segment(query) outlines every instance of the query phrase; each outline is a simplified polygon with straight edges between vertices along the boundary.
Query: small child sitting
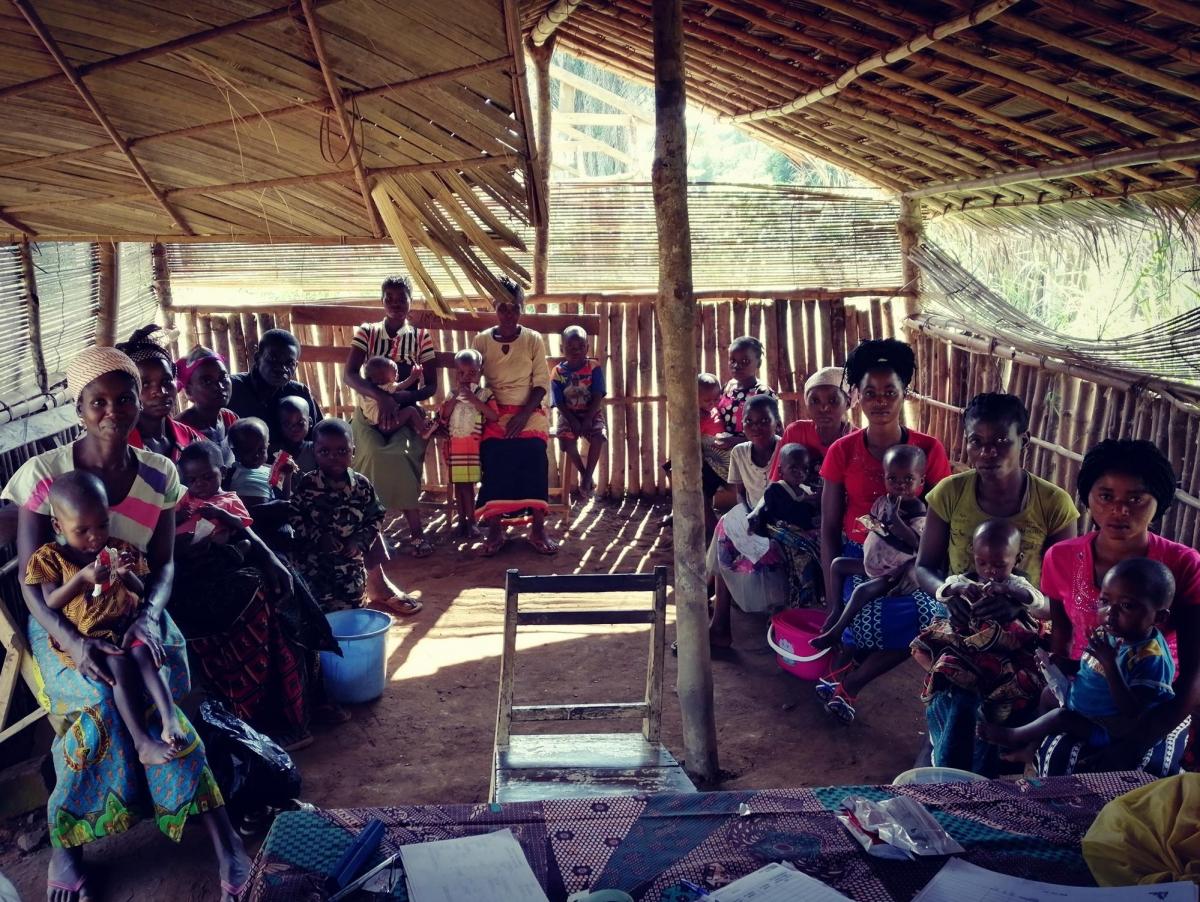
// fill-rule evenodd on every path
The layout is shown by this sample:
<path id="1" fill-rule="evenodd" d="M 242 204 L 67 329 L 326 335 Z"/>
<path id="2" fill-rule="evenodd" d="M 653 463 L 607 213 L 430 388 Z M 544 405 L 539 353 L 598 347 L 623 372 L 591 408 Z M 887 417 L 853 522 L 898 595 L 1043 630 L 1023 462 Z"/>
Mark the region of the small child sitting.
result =
<path id="1" fill-rule="evenodd" d="M 300 477 L 291 498 L 291 524 L 295 531 L 295 549 L 293 560 L 324 612 L 362 607 L 366 587 L 365 553 L 379 535 L 385 510 L 368 478 L 350 468 L 354 447 L 349 424 L 337 418 L 325 418 L 313 430 L 317 469 Z"/>
<path id="2" fill-rule="evenodd" d="M 316 461 L 313 452 L 313 443 L 308 437 L 312 426 L 311 409 L 307 401 L 299 396 L 293 395 L 282 398 L 278 404 L 278 413 L 283 440 L 279 445 L 280 450 L 287 452 L 296 465 L 296 474 L 302 474 L 316 469 Z"/>
<path id="3" fill-rule="evenodd" d="M 890 594 L 903 595 L 918 588 L 915 576 L 915 560 L 925 522 L 926 506 L 920 497 L 924 488 L 926 455 L 915 445 L 894 445 L 885 452 L 883 463 L 887 492 L 874 502 L 869 514 L 861 520 L 868 529 L 863 558 L 838 557 L 831 564 L 836 585 L 841 585 L 847 576 L 864 575 L 868 578 L 856 586 L 848 602 L 825 631 L 811 641 L 813 648 L 828 648 L 838 643 L 843 632 L 866 605 Z M 828 599 L 831 617 L 837 610 L 837 599 Z"/>
<path id="4" fill-rule="evenodd" d="M 105 487 L 93 474 L 77 470 L 56 477 L 50 488 L 51 523 L 58 540 L 41 546 L 29 558 L 25 578 L 26 585 L 40 585 L 47 607 L 61 612 L 83 636 L 103 640 L 119 649 L 126 646 L 126 633 L 136 617 L 144 587 L 141 577 L 149 572 L 143 556 L 132 546 L 109 536 L 109 507 Z M 173 760 L 187 737 L 177 716 L 171 694 L 150 648 L 136 639 L 121 654 L 111 653 L 99 658 L 113 680 L 114 701 L 144 765 L 154 765 Z M 160 738 L 152 737 L 145 726 L 143 690 L 149 695 L 162 723 Z M 66 665 L 76 667 L 68 655 L 56 645 L 55 649 Z"/>
<path id="5" fill-rule="evenodd" d="M 193 443 L 180 450 L 178 465 L 181 481 L 187 489 L 175 508 L 177 556 L 197 556 L 209 550 L 227 556 L 230 564 L 240 565 L 251 545 L 244 539 L 231 542 L 241 530 L 253 524 L 253 519 L 239 496 L 234 492 L 221 490 L 221 448 L 213 442 L 205 440 Z"/>
<path id="6" fill-rule="evenodd" d="M 728 468 L 729 452 L 718 447 L 716 439 L 724 431 L 723 422 L 718 406 L 722 396 L 722 386 L 718 377 L 710 373 L 700 373 L 697 377 L 697 394 L 702 462 L 702 480 L 705 497 L 710 498 L 725 484 L 718 474 L 719 468 Z M 705 503 L 706 536 L 711 536 L 716 520 L 711 504 Z M 671 474 L 671 461 L 667 460 L 662 466 L 669 478 Z M 664 525 L 670 525 L 673 516 L 668 513 Z"/>
<path id="7" fill-rule="evenodd" d="M 293 477 L 298 467 L 293 459 L 283 463 L 277 468 L 267 465 L 267 452 L 269 436 L 267 424 L 259 418 L 250 417 L 237 420 L 228 430 L 228 438 L 235 460 L 226 478 L 225 487 L 237 494 L 251 515 L 259 533 L 272 549 L 286 551 L 291 541 L 291 530 L 287 523 L 291 511 L 285 500 L 290 496 Z"/>
<path id="8" fill-rule="evenodd" d="M 475 500 L 476 486 L 481 477 L 480 460 L 480 446 L 484 422 L 496 422 L 499 418 L 498 408 L 492 400 L 492 391 L 479 385 L 482 367 L 482 355 L 477 351 L 470 348 L 458 352 L 454 357 L 455 377 L 455 391 L 442 405 L 438 416 L 448 431 L 448 455 L 450 481 L 454 488 L 458 517 L 458 536 L 472 539 L 479 534 L 475 524 Z"/>
<path id="9" fill-rule="evenodd" d="M 551 382 L 553 404 L 558 410 L 557 434 L 561 448 L 579 472 L 579 492 L 582 498 L 589 497 L 595 489 L 594 474 L 607 438 L 606 425 L 602 405 L 606 392 L 604 370 L 587 357 L 588 334 L 581 326 L 570 326 L 562 332 L 562 343 L 565 359 L 556 365 Z M 589 442 L 587 461 L 582 460 L 577 441 L 582 438 Z"/>
<path id="10" fill-rule="evenodd" d="M 363 393 L 360 397 L 360 408 L 366 421 L 374 426 L 382 435 L 390 435 L 404 427 L 410 428 L 424 439 L 428 439 L 438 426 L 436 420 L 427 419 L 419 407 L 414 404 L 399 407 L 394 425 L 386 429 L 379 426 L 380 415 L 378 400 Z M 389 394 L 408 390 L 417 386 L 420 380 L 421 371 L 415 366 L 403 381 L 398 380 L 399 369 L 395 361 L 385 356 L 373 356 L 365 362 L 364 373 L 367 380 Z"/>
<path id="11" fill-rule="evenodd" d="M 779 451 L 779 479 L 768 486 L 761 500 L 749 517 L 750 529 L 762 536 L 770 536 L 770 528 L 791 527 L 807 533 L 819 529 L 820 509 L 820 497 L 811 486 L 813 479 L 810 449 L 801 444 L 789 443 Z"/>
<path id="12" fill-rule="evenodd" d="M 1042 606 L 1044 596 L 1015 569 L 1022 559 L 1020 530 L 1005 519 L 990 519 L 977 526 L 971 541 L 973 569 L 964 574 L 949 576 L 935 594 L 939 602 L 957 595 L 973 605 L 983 599 L 1004 595 L 1024 605 L 1027 611 L 1005 624 L 993 619 L 980 620 L 973 616 L 965 628 L 957 626 L 950 618 L 937 618 L 911 642 L 913 658 L 928 672 L 921 698 L 928 704 L 936 692 L 956 687 L 980 695 L 985 720 L 1003 723 L 1014 712 L 1036 703 L 1043 685 L 1034 656 L 1039 642 L 1039 629 L 1028 609 Z"/>
<path id="13" fill-rule="evenodd" d="M 1014 748 L 1039 742 L 1048 736 L 1063 733 L 1099 749 L 1132 733 L 1142 713 L 1173 698 L 1174 662 L 1159 627 L 1166 622 L 1175 591 L 1175 582 L 1170 570 L 1160 562 L 1145 558 L 1128 558 L 1109 569 L 1102 582 L 1099 599 L 1106 625 L 1092 633 L 1063 707 L 1057 707 L 1024 726 L 1009 728 L 982 723 L 979 728 L 980 737 L 999 745 Z"/>

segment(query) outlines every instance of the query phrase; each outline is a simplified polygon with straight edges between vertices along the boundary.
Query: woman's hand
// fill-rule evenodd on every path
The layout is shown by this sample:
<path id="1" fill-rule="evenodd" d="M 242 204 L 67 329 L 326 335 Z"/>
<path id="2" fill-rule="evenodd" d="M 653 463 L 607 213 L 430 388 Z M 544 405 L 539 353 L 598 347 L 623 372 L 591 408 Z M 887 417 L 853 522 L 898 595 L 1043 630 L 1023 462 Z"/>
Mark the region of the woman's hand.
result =
<path id="1" fill-rule="evenodd" d="M 145 609 L 134 621 L 132 625 L 126 630 L 122 640 L 122 649 L 129 649 L 135 641 L 140 640 L 150 651 L 156 667 L 161 667 L 165 659 L 165 650 L 159 637 L 161 633 L 160 623 L 157 614 L 152 613 L 149 609 Z"/>
<path id="2" fill-rule="evenodd" d="M 531 416 L 531 412 L 522 410 L 512 416 L 507 425 L 505 434 L 506 438 L 511 439 L 517 438 L 525 428 Z"/>
<path id="3" fill-rule="evenodd" d="M 108 641 L 79 635 L 76 640 L 68 649 L 68 653 L 76 665 L 77 672 L 84 677 L 111 686 L 116 683 L 106 664 L 107 657 L 120 655 L 124 653 L 122 649 Z"/>
<path id="4" fill-rule="evenodd" d="M 291 571 L 281 562 L 276 555 L 268 550 L 261 565 L 261 569 L 265 580 L 273 595 L 277 598 L 286 598 L 291 596 L 293 592 L 293 579 Z"/>

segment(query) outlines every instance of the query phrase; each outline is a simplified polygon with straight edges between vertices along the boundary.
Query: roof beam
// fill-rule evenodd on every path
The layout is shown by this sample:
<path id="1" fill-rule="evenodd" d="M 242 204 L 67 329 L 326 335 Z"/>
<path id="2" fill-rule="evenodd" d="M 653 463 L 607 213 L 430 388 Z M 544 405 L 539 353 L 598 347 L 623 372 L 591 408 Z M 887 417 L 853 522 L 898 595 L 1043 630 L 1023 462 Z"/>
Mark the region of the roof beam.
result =
<path id="1" fill-rule="evenodd" d="M 1158 33 L 1137 26 L 1136 24 L 1110 16 L 1090 2 L 1084 3 L 1073 0 L 1042 0 L 1043 4 L 1071 16 L 1075 20 L 1098 27 L 1125 40 L 1130 40 L 1143 45 L 1157 52 L 1165 54 L 1193 65 L 1200 65 L 1200 52 L 1191 49 Z"/>
<path id="2" fill-rule="evenodd" d="M 907 58 L 944 38 L 993 18 L 1015 4 L 1019 0 L 990 0 L 965 14 L 933 27 L 925 33 L 883 52 L 862 60 L 845 71 L 833 81 L 785 104 L 773 108 L 758 110 L 729 117 L 722 117 L 726 122 L 737 123 L 787 116 L 837 93 L 862 76 L 874 70 L 886 67 Z"/>
<path id="3" fill-rule="evenodd" d="M 131 151 L 126 141 L 117 131 L 108 117 L 100 107 L 91 92 L 63 54 L 55 40 L 27 0 L 11 0 L 54 60 L 112 141 L 126 158 L 143 184 L 180 230 L 189 235 L 193 234 L 190 227 L 167 201 L 162 192 L 153 182 L 144 168 Z"/>
<path id="4" fill-rule="evenodd" d="M 198 44 L 229 35 L 237 34 L 255 27 L 287 18 L 294 14 L 294 6 L 290 4 L 224 25 L 211 28 L 159 44 L 78 66 L 76 72 L 82 76 L 105 70 L 129 65 L 155 57 L 179 51 Z M 0 88 L 0 98 L 17 95 L 65 80 L 65 75 L 60 73 L 41 77 L 17 84 Z M 314 0 L 314 6 L 324 6 L 340 0 Z"/>
<path id="5" fill-rule="evenodd" d="M 1019 170 L 988 177 L 930 185 L 904 192 L 904 196 L 915 199 L 950 193 L 1000 187 L 1018 183 L 1039 181 L 1083 175 L 1129 166 L 1153 163 L 1164 163 L 1178 160 L 1200 158 L 1200 140 L 1191 140 L 1157 147 L 1113 152 L 1098 155 L 1074 162 Z"/>
<path id="6" fill-rule="evenodd" d="M 557 0 L 536 23 L 531 32 L 530 39 L 534 46 L 542 46 L 567 19 L 584 0 Z"/>
<path id="7" fill-rule="evenodd" d="M 18 219 L 8 214 L 0 209 L 0 222 L 20 232 L 27 237 L 37 237 L 38 232 L 25 224 Z"/>
<path id="8" fill-rule="evenodd" d="M 1192 25 L 1200 26 L 1200 9 L 1190 0 L 1133 0 L 1139 5 L 1158 13 L 1172 17 Z"/>
<path id="9" fill-rule="evenodd" d="M 354 177 L 359 189 L 373 237 L 381 237 L 383 233 L 382 224 L 374 205 L 362 162 L 361 151 L 355 138 L 353 128 L 346 110 L 343 96 L 325 50 L 323 37 L 312 0 L 301 0 L 301 5 L 313 46 L 337 121 L 347 145 Z"/>

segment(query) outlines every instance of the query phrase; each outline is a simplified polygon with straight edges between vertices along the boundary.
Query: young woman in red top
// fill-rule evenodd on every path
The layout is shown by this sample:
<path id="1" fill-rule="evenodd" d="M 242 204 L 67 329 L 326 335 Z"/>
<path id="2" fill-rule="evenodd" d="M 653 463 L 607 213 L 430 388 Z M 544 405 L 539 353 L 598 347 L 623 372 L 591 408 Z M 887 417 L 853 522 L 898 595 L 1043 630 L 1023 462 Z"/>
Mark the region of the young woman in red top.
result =
<path id="1" fill-rule="evenodd" d="M 951 473 L 944 446 L 935 438 L 901 425 L 903 403 L 917 366 L 911 347 L 892 338 L 861 342 L 847 358 L 845 370 L 847 384 L 858 390 L 861 407 L 868 423 L 865 429 L 837 440 L 830 448 L 821 469 L 822 480 L 821 551 L 830 616 L 824 627 L 831 627 L 837 615 L 838 599 L 844 600 L 853 588 L 853 579 L 838 586 L 829 567 L 838 556 L 861 557 L 866 528 L 858 521 L 885 492 L 882 460 L 888 448 L 898 444 L 912 444 L 924 450 L 927 460 L 925 479 L 926 492 Z M 847 652 L 833 674 L 818 683 L 817 691 L 828 711 L 846 722 L 854 720 L 854 699 L 863 686 L 909 658 L 909 643 L 941 610 L 940 605 L 920 589 L 910 595 L 881 599 L 866 606 L 854 620 L 849 631 L 853 636 L 853 657 Z"/>

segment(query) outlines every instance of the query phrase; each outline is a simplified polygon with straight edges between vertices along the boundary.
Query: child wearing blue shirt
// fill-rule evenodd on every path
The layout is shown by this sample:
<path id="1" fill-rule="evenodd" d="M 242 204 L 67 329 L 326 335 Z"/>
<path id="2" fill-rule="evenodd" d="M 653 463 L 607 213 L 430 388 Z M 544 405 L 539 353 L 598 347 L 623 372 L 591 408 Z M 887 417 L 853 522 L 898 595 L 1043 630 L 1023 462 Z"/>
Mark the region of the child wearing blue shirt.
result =
<path id="1" fill-rule="evenodd" d="M 1145 558 L 1132 558 L 1119 562 L 1104 576 L 1099 597 L 1105 626 L 1091 636 L 1070 689 L 1065 707 L 1055 708 L 1026 725 L 1010 729 L 981 723 L 980 736 L 1004 747 L 1017 747 L 1040 741 L 1048 736 L 1063 733 L 1098 749 L 1126 736 L 1143 712 L 1173 698 L 1174 662 L 1159 627 L 1166 621 L 1175 590 L 1174 577 L 1163 563 Z"/>
<path id="2" fill-rule="evenodd" d="M 558 411 L 557 434 L 561 448 L 578 470 L 580 479 L 579 489 L 581 497 L 588 497 L 595 488 L 594 473 L 607 438 L 605 421 L 602 406 L 606 391 L 603 369 L 587 357 L 588 334 L 581 326 L 569 326 L 562 334 L 562 343 L 565 360 L 556 366 L 551 381 L 553 403 Z M 581 457 L 578 447 L 578 438 L 587 438 L 589 445 L 586 463 Z"/>

